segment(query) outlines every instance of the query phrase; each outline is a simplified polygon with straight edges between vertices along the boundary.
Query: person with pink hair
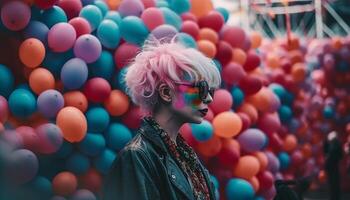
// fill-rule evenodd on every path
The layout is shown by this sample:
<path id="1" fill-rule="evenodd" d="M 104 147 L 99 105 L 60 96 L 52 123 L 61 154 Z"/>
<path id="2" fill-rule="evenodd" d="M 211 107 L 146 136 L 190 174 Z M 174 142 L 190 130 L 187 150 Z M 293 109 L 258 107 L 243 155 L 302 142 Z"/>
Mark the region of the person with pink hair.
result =
<path id="1" fill-rule="evenodd" d="M 201 123 L 208 110 L 208 104 L 212 102 L 215 89 L 220 87 L 221 82 L 220 73 L 213 61 L 194 48 L 188 48 L 177 42 L 175 37 L 170 40 L 148 40 L 143 47 L 142 51 L 137 55 L 127 70 L 125 77 L 127 92 L 135 104 L 139 105 L 143 112 L 143 121 L 135 136 L 119 153 L 108 175 L 104 186 L 103 199 L 110 200 L 159 200 L 180 200 L 184 199 L 195 200 L 211 200 L 216 199 L 215 190 L 208 171 L 203 165 L 196 154 L 179 133 L 180 127 L 186 123 Z"/>

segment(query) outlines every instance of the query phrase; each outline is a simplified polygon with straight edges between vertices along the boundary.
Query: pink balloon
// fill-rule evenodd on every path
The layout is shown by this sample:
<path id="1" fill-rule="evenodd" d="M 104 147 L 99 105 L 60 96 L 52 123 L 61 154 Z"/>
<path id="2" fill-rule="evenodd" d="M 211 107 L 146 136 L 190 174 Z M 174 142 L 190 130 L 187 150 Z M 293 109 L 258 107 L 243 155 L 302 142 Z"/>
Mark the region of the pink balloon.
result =
<path id="1" fill-rule="evenodd" d="M 66 14 L 68 18 L 69 19 L 73 19 L 71 18 L 76 17 L 80 14 L 79 13 L 83 6 L 82 5 L 81 1 L 79 0 L 71 1 L 73 0 L 59 0 L 58 6 L 62 8 Z"/>
<path id="2" fill-rule="evenodd" d="M 156 3 L 155 0 L 141 0 L 145 8 L 156 7 Z"/>
<path id="3" fill-rule="evenodd" d="M 214 10 L 212 11 L 210 11 L 206 16 L 202 17 L 198 20 L 198 23 L 201 28 L 206 27 L 210 28 L 216 31 L 217 33 L 221 29 L 224 23 L 224 17 L 218 11 Z"/>
<path id="4" fill-rule="evenodd" d="M 181 28 L 181 32 L 182 32 L 186 33 L 190 35 L 195 39 L 196 39 L 199 33 L 199 27 L 197 23 L 193 21 L 188 20 L 183 22 Z"/>
<path id="5" fill-rule="evenodd" d="M 91 31 L 91 27 L 89 23 L 85 18 L 80 17 L 76 17 L 72 19 L 68 22 L 68 23 L 72 25 L 74 28 L 76 32 L 76 36 L 77 38 L 81 36 L 82 35 L 86 34 L 90 34 L 92 30 Z"/>
<path id="6" fill-rule="evenodd" d="M 213 102 L 209 104 L 210 107 L 215 114 L 217 114 L 225 111 L 229 111 L 231 108 L 233 104 L 233 99 L 231 95 L 227 90 L 223 89 L 220 89 L 216 91 L 213 98 Z"/>
<path id="7" fill-rule="evenodd" d="M 87 34 L 80 36 L 76 41 L 74 47 L 74 53 L 77 58 L 79 58 L 83 59 L 86 63 L 90 63 L 94 62 L 100 57 L 102 50 L 102 46 L 99 40 L 94 36 L 89 34 Z"/>
<path id="8" fill-rule="evenodd" d="M 258 123 L 258 127 L 263 131 L 269 135 L 271 135 L 276 132 L 278 131 L 281 126 L 281 123 L 279 117 L 276 113 L 264 113 L 263 115 L 259 117 Z"/>
<path id="9" fill-rule="evenodd" d="M 230 85 L 236 84 L 240 82 L 242 78 L 244 78 L 246 75 L 246 73 L 243 68 L 240 64 L 234 62 L 230 62 L 225 66 L 224 67 L 222 71 L 222 77 L 225 82 Z"/>
<path id="10" fill-rule="evenodd" d="M 115 62 L 118 69 L 120 69 L 130 63 L 130 60 L 135 57 L 137 53 L 140 49 L 141 48 L 136 45 L 125 42 L 119 46 L 115 52 L 114 57 Z"/>
<path id="11" fill-rule="evenodd" d="M 39 139 L 38 150 L 40 153 L 49 154 L 56 152 L 61 146 L 63 142 L 63 134 L 60 128 L 55 124 L 50 123 L 46 123 L 36 128 L 36 131 L 38 135 Z"/>
<path id="12" fill-rule="evenodd" d="M 4 123 L 7 120 L 9 112 L 8 102 L 7 101 L 5 97 L 4 99 L 4 97 L 0 95 L 0 123 Z"/>
<path id="13" fill-rule="evenodd" d="M 185 12 L 187 13 L 182 13 L 181 16 L 182 21 L 184 22 L 189 20 L 190 21 L 196 22 L 196 24 L 198 20 L 197 18 L 194 14 L 190 12 Z"/>
<path id="14" fill-rule="evenodd" d="M 31 11 L 28 5 L 25 3 L 21 1 L 10 1 L 6 3 L 5 3 L 1 9 L 1 18 L 2 22 L 7 29 L 14 31 L 18 31 L 24 29 L 28 24 L 30 20 L 31 15 Z"/>
<path id="15" fill-rule="evenodd" d="M 245 44 L 246 36 L 244 30 L 238 27 L 227 26 L 223 28 L 222 31 L 221 36 L 222 34 L 222 39 L 227 42 L 230 43 L 233 48 L 239 48 L 243 49 Z"/>
<path id="16" fill-rule="evenodd" d="M 67 23 L 58 23 L 51 28 L 48 34 L 48 44 L 52 51 L 55 52 L 64 52 L 72 48 L 76 39 L 76 32 L 74 28 L 71 24 Z"/>
<path id="17" fill-rule="evenodd" d="M 22 138 L 23 143 L 23 147 L 34 152 L 36 152 L 38 148 L 39 141 L 39 137 L 33 128 L 28 126 L 21 126 L 17 128 L 16 127 L 16 131 L 18 135 Z"/>
<path id="18" fill-rule="evenodd" d="M 124 17 L 129 16 L 135 16 L 139 17 L 144 10 L 144 6 L 142 2 L 139 0 L 126 0 L 121 2 L 118 8 L 118 12 Z"/>
<path id="19" fill-rule="evenodd" d="M 142 13 L 141 18 L 149 30 L 153 30 L 154 29 L 158 26 L 164 24 L 165 22 L 163 14 L 160 9 L 153 7 L 149 8 L 148 8 Z"/>
<path id="20" fill-rule="evenodd" d="M 224 41 L 219 41 L 219 43 L 217 45 L 217 52 L 215 56 L 217 60 L 218 59 L 222 65 L 225 65 L 229 63 L 232 59 L 233 54 L 232 53 L 233 50 L 230 44 Z"/>

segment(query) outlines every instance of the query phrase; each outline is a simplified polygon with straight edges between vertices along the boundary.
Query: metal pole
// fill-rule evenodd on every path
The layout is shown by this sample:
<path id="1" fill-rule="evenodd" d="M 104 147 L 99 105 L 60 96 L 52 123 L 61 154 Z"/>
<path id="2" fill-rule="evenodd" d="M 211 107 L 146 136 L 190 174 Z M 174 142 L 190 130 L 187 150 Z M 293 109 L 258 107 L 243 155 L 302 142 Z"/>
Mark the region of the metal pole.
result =
<path id="1" fill-rule="evenodd" d="M 321 0 L 315 0 L 315 14 L 316 30 L 316 34 L 317 38 L 323 38 L 324 34 L 323 36 L 323 28 L 322 11 L 322 4 Z"/>

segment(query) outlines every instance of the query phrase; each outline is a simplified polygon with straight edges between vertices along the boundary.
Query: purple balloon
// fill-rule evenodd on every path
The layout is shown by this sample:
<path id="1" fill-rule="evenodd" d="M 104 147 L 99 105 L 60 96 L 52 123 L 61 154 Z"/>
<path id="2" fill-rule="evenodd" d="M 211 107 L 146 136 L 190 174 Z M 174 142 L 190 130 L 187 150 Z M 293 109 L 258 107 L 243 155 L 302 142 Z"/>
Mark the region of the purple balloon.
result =
<path id="1" fill-rule="evenodd" d="M 124 17 L 129 16 L 135 16 L 139 17 L 145 9 L 143 3 L 139 0 L 125 0 L 123 1 L 122 1 L 118 8 L 118 12 Z"/>
<path id="2" fill-rule="evenodd" d="M 266 136 L 261 130 L 252 128 L 246 130 L 239 135 L 237 139 L 242 149 L 248 152 L 252 152 L 261 150 L 265 145 L 267 140 Z"/>
<path id="3" fill-rule="evenodd" d="M 31 21 L 25 29 L 24 32 L 24 38 L 26 39 L 31 38 L 35 38 L 40 40 L 43 44 L 47 45 L 47 38 L 49 30 L 49 28 L 43 23 L 39 21 Z"/>
<path id="4" fill-rule="evenodd" d="M 45 117 L 50 118 L 56 117 L 57 113 L 64 107 L 64 99 L 61 93 L 56 90 L 50 89 L 45 91 L 40 94 L 37 100 L 37 105 L 39 110 Z"/>
<path id="5" fill-rule="evenodd" d="M 151 34 L 157 39 L 160 39 L 165 38 L 170 39 L 174 37 L 178 32 L 176 28 L 172 26 L 167 24 L 162 24 L 164 25 L 161 25 L 152 30 Z"/>
<path id="6" fill-rule="evenodd" d="M 74 28 L 71 24 L 63 22 L 61 23 L 55 24 L 50 30 L 48 34 L 48 44 L 52 51 L 55 52 L 64 52 L 72 48 L 76 39 L 76 32 Z"/>
<path id="7" fill-rule="evenodd" d="M 274 173 L 278 172 L 280 168 L 280 164 L 278 158 L 271 152 L 266 152 L 266 155 L 268 159 L 268 162 L 267 169 L 273 173 Z"/>
<path id="8" fill-rule="evenodd" d="M 30 20 L 31 15 L 31 11 L 29 6 L 25 3 L 21 1 L 8 1 L 1 9 L 1 19 L 5 27 L 13 31 L 18 31 L 24 29 L 28 24 Z"/>
<path id="9" fill-rule="evenodd" d="M 65 87 L 72 90 L 74 89 L 78 89 L 82 86 L 83 86 L 86 81 L 88 77 L 88 68 L 84 60 L 83 60 L 79 58 L 75 58 L 68 60 L 63 66 L 61 70 L 61 79 L 64 86 Z"/>
<path id="10" fill-rule="evenodd" d="M 83 59 L 86 63 L 90 63 L 94 62 L 99 58 L 101 54 L 102 48 L 100 41 L 94 36 L 90 34 L 84 34 L 77 39 L 75 44 L 74 47 L 74 53 L 76 57 Z"/>
<path id="11" fill-rule="evenodd" d="M 71 200 L 96 200 L 96 196 L 90 191 L 85 189 L 82 189 L 78 190 L 72 195 Z"/>
<path id="12" fill-rule="evenodd" d="M 20 148 L 23 146 L 23 141 L 21 136 L 14 130 L 5 130 L 3 134 L 2 133 L 2 137 L 11 148 L 12 150 Z"/>
<path id="13" fill-rule="evenodd" d="M 39 137 L 38 151 L 41 153 L 46 154 L 50 154 L 56 152 L 61 146 L 63 142 L 63 135 L 61 130 L 57 125 L 50 123 L 46 123 L 36 128 L 36 131 Z"/>

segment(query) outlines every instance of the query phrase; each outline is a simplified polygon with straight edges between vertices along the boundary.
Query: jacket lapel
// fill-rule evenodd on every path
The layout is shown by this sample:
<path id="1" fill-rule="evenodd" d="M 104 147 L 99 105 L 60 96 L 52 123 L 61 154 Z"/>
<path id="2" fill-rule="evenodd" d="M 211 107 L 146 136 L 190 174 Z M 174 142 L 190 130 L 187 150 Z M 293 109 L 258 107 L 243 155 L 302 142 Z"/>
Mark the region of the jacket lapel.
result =
<path id="1" fill-rule="evenodd" d="M 209 175 L 209 171 L 206 169 L 205 168 L 200 161 L 200 167 L 205 179 L 207 186 L 209 190 L 210 195 L 210 199 L 214 199 L 212 200 L 216 199 L 215 194 L 215 189 L 210 179 Z"/>

